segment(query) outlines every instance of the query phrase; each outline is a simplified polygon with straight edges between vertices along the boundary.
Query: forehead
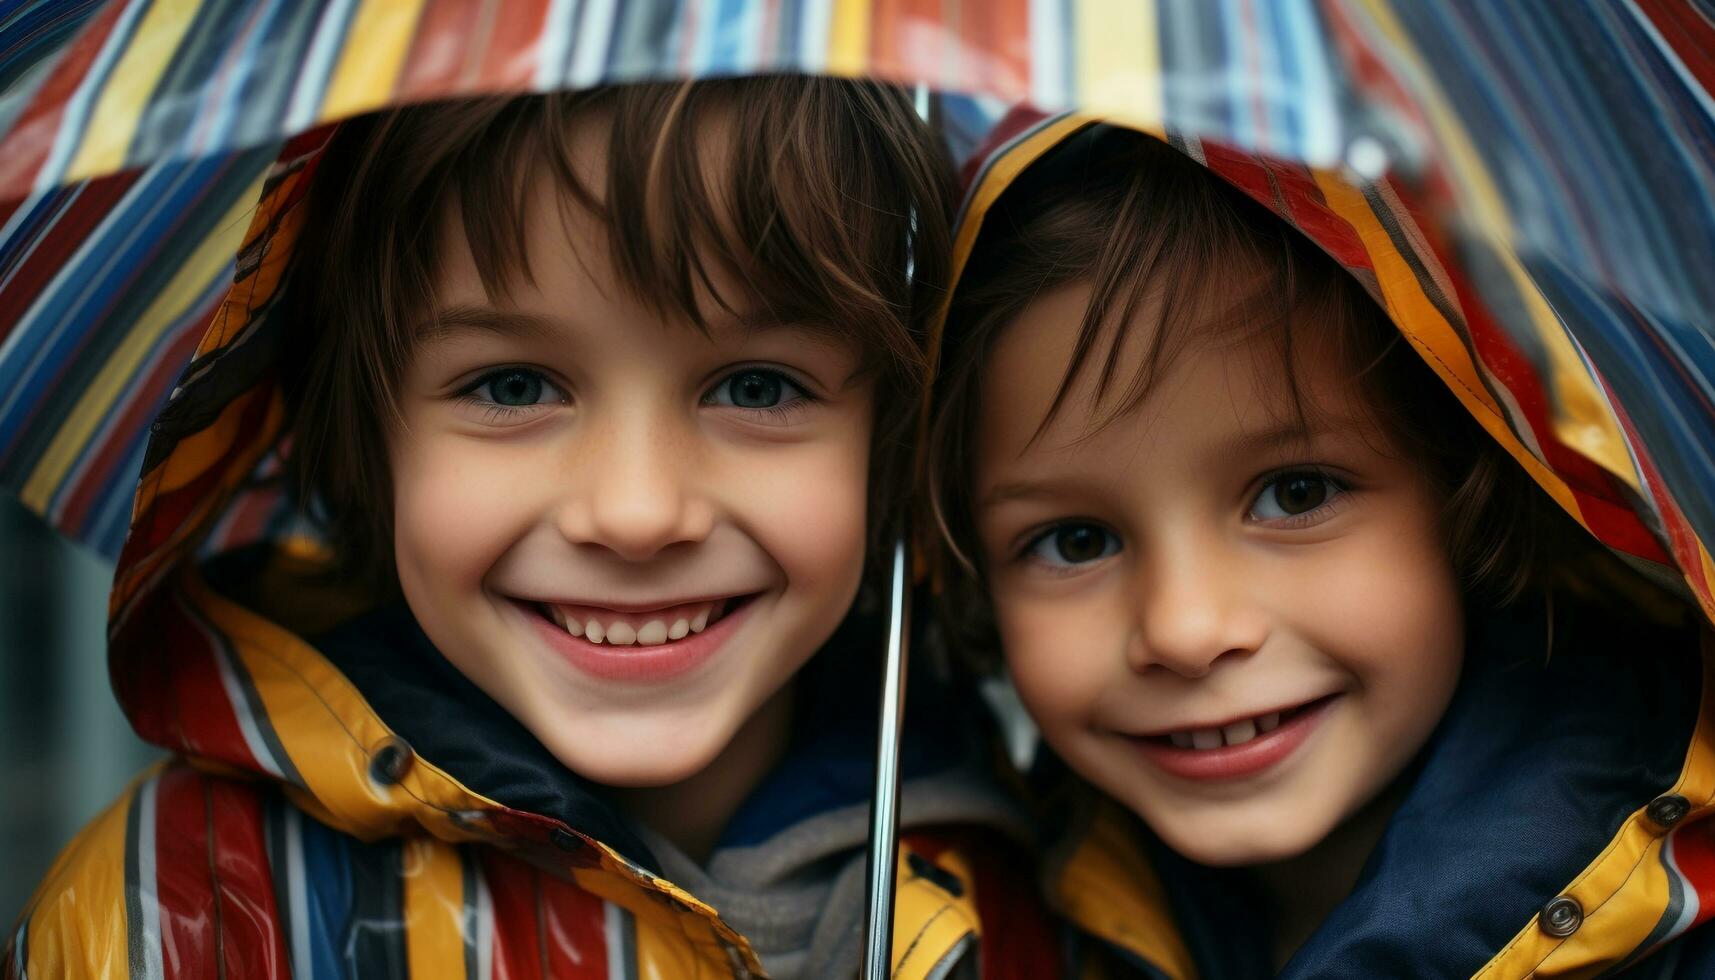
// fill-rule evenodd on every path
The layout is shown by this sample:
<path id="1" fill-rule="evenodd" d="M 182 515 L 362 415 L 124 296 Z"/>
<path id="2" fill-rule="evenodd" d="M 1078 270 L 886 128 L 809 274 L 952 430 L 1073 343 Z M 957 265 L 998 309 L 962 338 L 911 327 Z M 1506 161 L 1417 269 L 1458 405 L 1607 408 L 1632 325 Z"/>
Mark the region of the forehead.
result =
<path id="1" fill-rule="evenodd" d="M 1267 329 L 1206 331 L 1189 329 L 1166 346 L 1154 372 L 1139 380 L 1139 367 L 1148 359 L 1159 328 L 1159 297 L 1146 294 L 1129 326 L 1115 341 L 1111 328 L 1096 337 L 1083 371 L 1060 391 L 1076 349 L 1091 290 L 1089 283 L 1073 283 L 1033 300 L 1002 332 L 984 364 L 981 379 L 982 405 L 979 440 L 984 471 L 1025 460 L 1036 466 L 1073 459 L 1107 459 L 1119 465 L 1138 452 L 1200 451 L 1210 445 L 1235 446 L 1308 433 L 1319 427 L 1345 427 L 1363 415 L 1360 390 L 1327 330 L 1296 328 L 1290 363 L 1276 333 Z M 1108 381 L 1101 379 L 1110 348 L 1115 362 Z M 1141 397 L 1126 407 L 1135 384 L 1143 385 Z"/>

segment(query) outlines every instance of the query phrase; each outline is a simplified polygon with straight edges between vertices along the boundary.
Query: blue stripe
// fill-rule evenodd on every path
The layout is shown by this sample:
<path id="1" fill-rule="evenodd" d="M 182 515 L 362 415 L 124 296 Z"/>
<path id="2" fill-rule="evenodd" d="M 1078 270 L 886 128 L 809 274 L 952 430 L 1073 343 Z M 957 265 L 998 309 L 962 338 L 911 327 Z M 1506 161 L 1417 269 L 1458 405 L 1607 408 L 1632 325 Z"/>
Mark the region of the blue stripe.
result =
<path id="1" fill-rule="evenodd" d="M 306 925 L 309 931 L 309 965 L 293 964 L 306 980 L 348 980 L 343 955 L 349 941 L 354 897 L 351 865 L 353 840 L 312 819 L 301 817 L 298 821 L 305 865 L 306 901 Z"/>

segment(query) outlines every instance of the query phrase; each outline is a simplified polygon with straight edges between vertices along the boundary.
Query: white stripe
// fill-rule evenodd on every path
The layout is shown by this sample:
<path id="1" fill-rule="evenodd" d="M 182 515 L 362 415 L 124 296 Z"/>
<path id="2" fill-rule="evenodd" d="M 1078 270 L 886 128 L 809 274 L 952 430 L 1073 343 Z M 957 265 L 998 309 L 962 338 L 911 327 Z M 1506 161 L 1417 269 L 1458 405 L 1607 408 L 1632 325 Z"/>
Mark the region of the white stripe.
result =
<path id="1" fill-rule="evenodd" d="M 1689 94 L 1699 103 L 1711 120 L 1715 122 L 1715 99 L 1690 73 L 1678 54 L 1659 32 L 1653 22 L 1638 8 L 1633 0 L 1625 0 L 1625 8 L 1652 40 L 1663 58 L 1667 62 L 1684 84 Z"/>
<path id="2" fill-rule="evenodd" d="M 713 53 L 723 25 L 712 22 L 717 18 L 718 10 L 713 8 L 716 0 L 687 0 L 687 16 L 681 15 L 680 24 L 693 23 L 698 27 L 695 34 L 690 40 L 688 73 L 692 78 L 705 73 L 713 58 Z"/>
<path id="3" fill-rule="evenodd" d="M 1051 111 L 1068 107 L 1066 51 L 1069 36 L 1065 18 L 1070 12 L 1069 0 L 1029 0 L 1029 41 L 1031 49 L 1030 84 L 1032 103 L 1040 108 Z"/>
<path id="4" fill-rule="evenodd" d="M 474 877 L 476 892 L 474 902 L 476 917 L 476 943 L 477 977 L 472 980 L 493 980 L 493 948 L 494 934 L 493 909 L 490 895 L 480 863 L 478 863 Z"/>
<path id="5" fill-rule="evenodd" d="M 267 60 L 258 54 L 260 43 L 267 37 L 281 6 L 282 0 L 268 0 L 268 7 L 254 17 L 260 18 L 253 24 L 242 49 L 232 62 L 233 68 L 223 89 L 210 93 L 219 96 L 213 110 L 213 117 L 204 130 L 206 137 L 201 149 L 206 152 L 219 148 L 227 141 L 228 131 L 239 110 L 240 96 L 246 89 L 246 84 L 259 70 L 257 66 Z"/>
<path id="6" fill-rule="evenodd" d="M 135 805 L 139 808 L 138 835 L 138 872 L 139 904 L 143 919 L 141 944 L 143 952 L 145 980 L 162 980 L 164 973 L 156 860 L 156 799 L 159 776 L 147 780 L 140 789 Z"/>
<path id="7" fill-rule="evenodd" d="M 1328 71 L 1328 49 L 1322 36 L 1316 29 L 1316 15 L 1306 2 L 1300 1 L 1284 7 L 1281 14 L 1289 23 L 1290 43 L 1294 46 L 1304 95 L 1296 107 L 1301 110 L 1304 162 L 1314 166 L 1331 166 L 1341 157 L 1339 118 L 1333 81 Z"/>
<path id="8" fill-rule="evenodd" d="M 551 91 L 560 87 L 566 73 L 566 61 L 572 45 L 573 26 L 577 15 L 577 0 L 551 0 L 537 50 L 538 60 L 532 86 L 537 91 Z"/>
<path id="9" fill-rule="evenodd" d="M 84 80 L 78 90 L 66 104 L 55 139 L 55 144 L 37 177 L 35 184 L 36 190 L 45 190 L 57 184 L 83 139 L 85 124 L 95 98 L 105 86 L 114 64 L 129 46 L 133 27 L 151 0 L 131 0 L 106 40 L 102 50 L 85 74 Z"/>
<path id="10" fill-rule="evenodd" d="M 762 55 L 762 39 L 765 9 L 762 0 L 746 0 L 739 17 L 734 19 L 732 29 L 738 33 L 734 66 L 739 73 L 756 72 Z"/>
<path id="11" fill-rule="evenodd" d="M 798 44 L 799 64 L 806 73 L 818 73 L 826 68 L 831 29 L 833 0 L 804 0 L 799 9 L 800 20 Z"/>
<path id="12" fill-rule="evenodd" d="M 1679 831 L 1677 830 L 1668 835 L 1663 844 L 1663 860 L 1670 874 L 1679 880 L 1683 897 L 1683 905 L 1680 915 L 1660 942 L 1664 943 L 1684 933 L 1696 920 L 1700 907 L 1697 890 L 1679 867 L 1674 856 L 1676 841 Z"/>
<path id="13" fill-rule="evenodd" d="M 19 926 L 14 938 L 15 967 L 17 980 L 28 980 L 28 958 L 29 950 L 27 942 L 31 915 L 25 915 Z"/>
<path id="14" fill-rule="evenodd" d="M 296 975 L 310 978 L 314 973 L 314 954 L 310 942 L 306 868 L 303 853 L 301 816 L 296 806 L 284 806 L 285 866 L 291 933 L 290 939 L 293 970 Z"/>
<path id="15" fill-rule="evenodd" d="M 219 670 L 223 687 L 236 717 L 247 748 L 267 772 L 284 780 L 283 771 L 262 736 L 237 673 L 238 667 L 232 661 L 224 636 L 204 621 L 198 612 L 181 599 L 180 606 L 208 641 L 214 653 Z"/>
<path id="16" fill-rule="evenodd" d="M 632 951 L 627 948 L 625 922 L 629 913 L 613 903 L 604 901 L 604 935 L 607 951 L 608 975 L 609 980 L 633 980 L 626 974 L 625 965 Z"/>
<path id="17" fill-rule="evenodd" d="M 617 0 L 588 0 L 579 20 L 572 65 L 568 80 L 568 87 L 578 89 L 593 86 L 602 80 L 606 71 L 606 56 L 611 40 L 617 13 Z"/>
<path id="18" fill-rule="evenodd" d="M 294 132 L 307 129 L 317 120 L 334 61 L 343 46 L 350 11 L 356 0 L 333 0 L 324 10 L 317 26 L 316 33 L 300 71 L 300 81 L 294 92 L 282 132 Z"/>
<path id="19" fill-rule="evenodd" d="M 0 363 L 5 363 L 27 336 L 43 325 L 37 322 L 41 312 L 57 301 L 61 293 L 75 284 L 82 292 L 81 298 L 68 309 L 60 322 L 46 325 L 50 331 L 46 337 L 32 341 L 36 351 L 45 352 L 69 322 L 89 303 L 106 297 L 104 293 L 87 288 L 90 282 L 104 277 L 125 250 L 122 246 L 130 244 L 160 209 L 164 207 L 178 185 L 189 178 L 191 167 L 174 167 L 173 182 L 158 190 L 160 170 L 147 171 L 105 216 L 94 232 L 84 238 L 70 259 L 60 267 L 51 283 L 24 314 L 11 334 L 0 342 Z M 26 394 L 26 387 L 20 383 L 0 405 L 0 418 L 10 414 L 17 400 Z M 142 215 L 128 213 L 139 198 L 146 202 L 147 208 Z M 90 275 L 66 275 L 78 272 L 88 263 L 97 263 Z M 108 241 L 106 236 L 116 233 L 118 241 Z"/>

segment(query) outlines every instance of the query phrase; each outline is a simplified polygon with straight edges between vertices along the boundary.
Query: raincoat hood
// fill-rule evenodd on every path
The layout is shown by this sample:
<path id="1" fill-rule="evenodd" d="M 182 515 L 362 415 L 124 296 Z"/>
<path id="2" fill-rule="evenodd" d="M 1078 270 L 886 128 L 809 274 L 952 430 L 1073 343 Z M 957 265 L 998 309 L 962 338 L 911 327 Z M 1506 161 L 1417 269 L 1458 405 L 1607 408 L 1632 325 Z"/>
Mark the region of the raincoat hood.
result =
<path id="1" fill-rule="evenodd" d="M 1479 296 L 1448 260 L 1423 215 L 1422 188 L 1392 175 L 1364 177 L 1348 167 L 1315 169 L 1160 130 L 1151 132 L 1258 202 L 1329 254 L 1363 286 L 1465 409 L 1565 511 L 1636 571 L 1681 597 L 1679 610 L 1645 602 L 1628 622 L 1589 612 L 1549 627 L 1553 609 L 1531 601 L 1470 622 L 1465 673 L 1435 735 L 1408 769 L 1410 788 L 1352 893 L 1287 965 L 1284 976 L 1591 976 L 1641 959 L 1707 918 L 1715 888 L 1709 817 L 1715 813 L 1715 689 L 1708 683 L 1711 559 L 1662 485 L 1650 456 L 1602 378 L 1564 331 L 1530 276 L 1502 256 L 1512 333 L 1503 332 L 1491 291 Z M 1049 759 L 1049 786 L 1072 784 L 1049 808 L 1046 884 L 1051 900 L 1085 938 L 1150 976 L 1248 977 L 1271 972 L 1256 906 L 1239 877 L 1192 864 L 1158 843 L 1132 814 L 1082 785 Z M 955 237 L 955 290 L 991 208 L 1033 165 L 1091 126 L 1126 125 L 1102 117 L 1017 110 L 1005 117 L 966 169 L 967 190 Z M 1544 654 L 1550 629 L 1572 629 L 1603 655 Z"/>

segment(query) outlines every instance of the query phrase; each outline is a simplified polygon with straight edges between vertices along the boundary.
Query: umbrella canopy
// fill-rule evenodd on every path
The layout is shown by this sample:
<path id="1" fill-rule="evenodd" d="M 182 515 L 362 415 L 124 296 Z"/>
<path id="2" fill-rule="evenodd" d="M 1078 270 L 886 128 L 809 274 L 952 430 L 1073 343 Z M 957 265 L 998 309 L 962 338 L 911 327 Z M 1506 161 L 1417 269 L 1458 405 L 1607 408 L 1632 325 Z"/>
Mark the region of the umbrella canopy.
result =
<path id="1" fill-rule="evenodd" d="M 1349 170 L 1399 195 L 1450 270 L 1449 296 L 1470 323 L 1493 324 L 1523 356 L 1504 365 L 1477 352 L 1487 371 L 1532 374 L 1548 403 L 1519 406 L 1511 421 L 1531 450 L 1571 479 L 1583 521 L 1621 551 L 1675 564 L 1708 613 L 1715 574 L 1707 549 L 1715 518 L 1715 345 L 1711 345 L 1715 255 L 1715 25 L 1707 6 L 1667 1 L 1394 4 L 1379 0 L 1095 2 L 1091 0 L 914 3 L 855 0 L 544 0 L 507 4 L 470 0 L 324 0 L 320 2 L 110 2 L 13 4 L 0 13 L 0 482 L 67 535 L 114 556 L 125 541 L 133 493 L 146 467 L 150 422 L 187 372 L 241 269 L 235 266 L 268 177 L 291 138 L 337 119 L 395 104 L 481 93 L 538 91 L 632 80 L 792 71 L 883 77 L 943 92 L 941 124 L 955 153 L 975 146 L 1008 104 L 1083 109 L 1265 156 Z M 262 499 L 241 513 L 204 514 L 173 541 L 254 536 L 265 528 L 271 504 Z"/>

